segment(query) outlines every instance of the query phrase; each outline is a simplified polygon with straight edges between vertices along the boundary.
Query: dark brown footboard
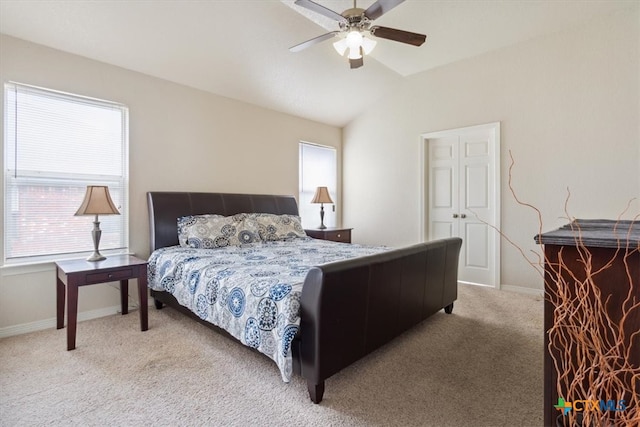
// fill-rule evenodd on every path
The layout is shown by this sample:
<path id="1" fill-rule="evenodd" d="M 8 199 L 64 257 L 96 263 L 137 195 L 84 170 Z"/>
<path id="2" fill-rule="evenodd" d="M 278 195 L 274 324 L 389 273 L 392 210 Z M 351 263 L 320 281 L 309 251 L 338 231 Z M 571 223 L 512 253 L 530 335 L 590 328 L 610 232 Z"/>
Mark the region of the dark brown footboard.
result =
<path id="1" fill-rule="evenodd" d="M 458 259 L 462 241 L 458 237 L 419 244 L 370 256 L 327 264 L 312 268 L 305 280 L 301 298 L 301 324 L 300 333 L 293 345 L 294 357 L 299 363 L 297 370 L 307 381 L 311 400 L 318 403 L 322 400 L 325 380 L 342 369 L 390 341 L 397 336 L 443 308 L 450 314 L 457 295 L 457 281 Z"/>

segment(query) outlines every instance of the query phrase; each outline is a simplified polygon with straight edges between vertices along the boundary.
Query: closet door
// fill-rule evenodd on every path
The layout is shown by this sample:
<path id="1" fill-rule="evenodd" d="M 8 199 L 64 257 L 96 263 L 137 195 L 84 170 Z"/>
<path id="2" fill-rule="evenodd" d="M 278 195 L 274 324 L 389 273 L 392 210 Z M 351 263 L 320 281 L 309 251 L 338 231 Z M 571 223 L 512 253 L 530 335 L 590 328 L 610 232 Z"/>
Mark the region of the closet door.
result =
<path id="1" fill-rule="evenodd" d="M 441 132 L 425 139 L 427 145 L 428 183 L 425 187 L 427 191 L 428 233 L 426 237 L 430 240 L 447 237 L 461 237 L 463 241 L 460 260 L 459 281 L 499 287 L 499 235 L 491 226 L 499 227 L 499 184 L 496 135 L 496 130 L 482 126 Z"/>

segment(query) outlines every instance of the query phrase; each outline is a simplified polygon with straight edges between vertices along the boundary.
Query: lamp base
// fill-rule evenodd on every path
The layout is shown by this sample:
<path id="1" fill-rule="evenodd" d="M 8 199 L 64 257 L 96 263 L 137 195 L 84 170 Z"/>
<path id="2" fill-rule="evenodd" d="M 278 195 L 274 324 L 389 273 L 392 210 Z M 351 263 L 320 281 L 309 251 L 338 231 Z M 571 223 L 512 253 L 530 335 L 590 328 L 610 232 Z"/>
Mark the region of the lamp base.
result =
<path id="1" fill-rule="evenodd" d="M 100 223 L 98 219 L 98 215 L 96 213 L 94 223 L 94 227 L 92 231 L 92 235 L 94 247 L 94 251 L 92 255 L 86 260 L 92 262 L 100 261 L 106 259 L 106 257 L 100 254 L 99 249 L 99 244 L 101 236 Z"/>
<path id="2" fill-rule="evenodd" d="M 324 229 L 328 228 L 324 225 L 324 212 L 323 203 L 321 203 L 320 215 L 321 219 L 321 223 L 318 229 Z"/>
<path id="3" fill-rule="evenodd" d="M 106 257 L 102 255 L 98 252 L 94 252 L 91 256 L 87 258 L 87 261 L 94 262 L 95 262 L 107 259 L 106 258 Z"/>

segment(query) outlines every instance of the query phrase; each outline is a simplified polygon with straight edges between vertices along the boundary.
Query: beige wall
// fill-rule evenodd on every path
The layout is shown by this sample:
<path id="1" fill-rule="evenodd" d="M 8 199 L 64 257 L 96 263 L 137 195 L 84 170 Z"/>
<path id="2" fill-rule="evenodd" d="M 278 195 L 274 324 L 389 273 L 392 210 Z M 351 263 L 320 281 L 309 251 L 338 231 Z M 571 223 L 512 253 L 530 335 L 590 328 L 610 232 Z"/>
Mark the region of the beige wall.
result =
<path id="1" fill-rule="evenodd" d="M 354 241 L 397 246 L 420 241 L 421 169 L 420 135 L 424 133 L 500 121 L 502 134 L 502 230 L 526 251 L 538 249 L 532 240 L 538 229 L 536 214 L 516 204 L 507 187 L 509 150 L 514 156 L 513 185 L 520 198 L 541 209 L 545 231 L 566 223 L 563 210 L 567 187 L 572 191 L 568 209 L 571 216 L 585 218 L 617 218 L 631 198 L 640 198 L 639 61 L 639 40 L 640 14 L 637 8 L 585 27 L 541 38 L 413 76 L 393 95 L 379 101 L 344 129 L 343 150 L 344 172 L 343 177 L 344 225 L 354 227 Z M 542 280 L 503 239 L 501 263 L 501 284 L 542 289 Z M 640 213 L 640 203 L 636 199 L 627 218 Z"/>
<path id="2" fill-rule="evenodd" d="M 535 40 L 411 77 L 391 96 L 381 100 L 343 130 L 343 224 L 354 228 L 354 241 L 398 246 L 420 241 L 420 134 L 500 120 L 502 127 L 502 229 L 526 250 L 538 248 L 532 242 L 538 228 L 535 215 L 516 205 L 506 185 L 509 149 L 515 158 L 514 185 L 521 198 L 541 208 L 547 231 L 565 222 L 563 208 L 567 186 L 572 192 L 569 208 L 572 217 L 616 217 L 632 197 L 640 197 L 640 13 L 626 13 L 582 28 Z M 271 111 L 5 36 L 0 36 L 0 76 L 3 82 L 11 80 L 121 102 L 130 107 L 130 245 L 133 253 L 148 256 L 148 229 L 145 194 L 148 190 L 187 190 L 297 194 L 297 141 L 304 140 L 337 147 L 340 154 L 341 129 Z M 33 268 L 0 270 L 0 336 L 24 325 L 52 325 L 55 314 L 54 272 L 50 264 Z M 502 284 L 540 289 L 541 281 L 512 248 L 502 245 Z M 109 285 L 97 285 L 80 289 L 80 313 L 97 312 L 118 305 L 118 289 Z M 640 210 L 637 200 L 630 210 L 636 215 Z"/>
<path id="3" fill-rule="evenodd" d="M 130 249 L 142 257 L 148 256 L 149 250 L 146 192 L 152 190 L 241 192 L 249 193 L 298 194 L 298 141 L 303 140 L 336 147 L 340 153 L 341 129 L 228 99 L 95 61 L 51 49 L 2 35 L 0 41 L 0 75 L 2 82 L 15 81 L 123 103 L 130 108 Z M 55 275 L 51 264 L 32 268 L 3 268 L 0 272 L 0 335 L 12 327 L 33 322 L 50 323 L 55 315 Z M 79 311 L 84 312 L 118 306 L 118 289 L 112 285 L 89 286 L 80 290 Z"/>

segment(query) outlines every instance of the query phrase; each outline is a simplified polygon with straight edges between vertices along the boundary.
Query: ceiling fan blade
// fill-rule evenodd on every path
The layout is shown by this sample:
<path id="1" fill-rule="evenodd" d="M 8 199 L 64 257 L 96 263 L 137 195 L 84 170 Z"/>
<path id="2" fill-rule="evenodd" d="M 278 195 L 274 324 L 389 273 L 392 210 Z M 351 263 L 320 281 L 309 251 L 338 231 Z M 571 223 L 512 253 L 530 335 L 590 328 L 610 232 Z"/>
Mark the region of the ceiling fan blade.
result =
<path id="1" fill-rule="evenodd" d="M 303 7 L 310 10 L 325 16 L 339 22 L 348 23 L 347 19 L 338 13 L 321 5 L 310 0 L 297 0 L 293 3 L 298 6 Z"/>
<path id="2" fill-rule="evenodd" d="M 363 57 L 358 58 L 360 59 L 349 59 L 350 67 L 350 69 L 355 69 L 363 66 Z"/>
<path id="3" fill-rule="evenodd" d="M 426 39 L 426 35 L 391 28 L 378 26 L 374 26 L 369 29 L 371 34 L 377 37 L 391 40 L 416 46 L 420 46 L 424 43 Z"/>
<path id="4" fill-rule="evenodd" d="M 392 9 L 396 6 L 405 1 L 406 0 L 379 0 L 367 8 L 364 14 L 369 20 L 374 20 L 378 18 Z"/>
<path id="5" fill-rule="evenodd" d="M 291 47 L 288 49 L 292 52 L 298 52 L 307 48 L 313 45 L 317 44 L 334 37 L 338 35 L 341 31 L 333 31 L 306 41 L 297 45 Z"/>

